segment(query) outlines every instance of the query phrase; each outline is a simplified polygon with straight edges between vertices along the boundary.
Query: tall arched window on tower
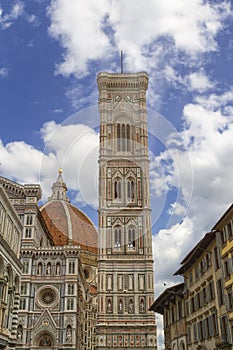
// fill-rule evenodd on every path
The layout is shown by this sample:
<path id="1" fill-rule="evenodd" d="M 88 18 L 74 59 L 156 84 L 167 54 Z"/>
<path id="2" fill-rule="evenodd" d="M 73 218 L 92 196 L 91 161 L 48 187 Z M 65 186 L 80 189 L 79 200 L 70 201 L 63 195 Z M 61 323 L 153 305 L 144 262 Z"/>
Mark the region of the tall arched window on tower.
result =
<path id="1" fill-rule="evenodd" d="M 131 178 L 127 180 L 127 199 L 130 203 L 130 201 L 134 201 L 135 193 L 135 184 L 133 179 Z"/>
<path id="2" fill-rule="evenodd" d="M 121 151 L 121 125 L 119 124 L 117 124 L 117 151 Z"/>
<path id="3" fill-rule="evenodd" d="M 130 151 L 130 125 L 127 124 L 126 127 L 126 136 L 127 140 L 126 149 L 128 151 Z"/>
<path id="4" fill-rule="evenodd" d="M 130 226 L 128 229 L 128 248 L 135 248 L 135 228 L 134 226 Z"/>
<path id="5" fill-rule="evenodd" d="M 121 228 L 120 226 L 116 226 L 114 229 L 114 248 L 120 248 L 122 244 L 122 233 Z"/>
<path id="6" fill-rule="evenodd" d="M 114 182 L 114 200 L 118 200 L 121 201 L 122 199 L 122 180 L 119 178 L 117 178 Z"/>
<path id="7" fill-rule="evenodd" d="M 117 151 L 126 152 L 130 151 L 130 125 L 128 124 L 117 124 Z"/>

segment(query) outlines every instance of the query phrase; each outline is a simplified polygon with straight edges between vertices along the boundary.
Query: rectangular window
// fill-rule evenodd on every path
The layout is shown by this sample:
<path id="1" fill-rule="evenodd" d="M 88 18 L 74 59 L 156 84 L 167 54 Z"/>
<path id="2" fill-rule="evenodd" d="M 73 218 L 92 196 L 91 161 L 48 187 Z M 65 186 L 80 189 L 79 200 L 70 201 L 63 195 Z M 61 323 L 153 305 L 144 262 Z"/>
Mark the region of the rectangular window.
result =
<path id="1" fill-rule="evenodd" d="M 227 342 L 228 340 L 228 332 L 227 317 L 225 316 L 221 318 L 220 319 L 220 325 L 221 333 L 221 337 L 224 342 Z"/>
<path id="2" fill-rule="evenodd" d="M 226 238 L 224 230 L 223 229 L 220 233 L 220 236 L 222 245 L 225 245 L 226 241 Z"/>
<path id="3" fill-rule="evenodd" d="M 217 286 L 218 302 L 219 306 L 223 305 L 224 301 L 223 283 L 221 279 L 219 279 L 218 281 L 217 279 L 217 284 L 216 288 Z"/>
<path id="4" fill-rule="evenodd" d="M 180 320 L 183 316 L 183 308 L 182 301 L 179 301 L 178 304 L 178 316 Z"/>
<path id="5" fill-rule="evenodd" d="M 231 221 L 229 224 L 228 222 L 227 228 L 228 232 L 228 236 L 229 240 L 232 240 L 233 239 L 232 228 Z"/>
<path id="6" fill-rule="evenodd" d="M 213 333 L 214 331 L 213 335 L 218 335 L 219 331 L 218 332 L 218 327 L 217 316 L 215 312 L 213 315 L 212 313 L 212 319 L 213 329 Z"/>
<path id="7" fill-rule="evenodd" d="M 68 284 L 68 286 L 67 291 L 69 295 L 73 295 L 74 293 L 74 284 Z"/>
<path id="8" fill-rule="evenodd" d="M 0 207 L 0 233 L 3 234 L 4 221 L 6 212 L 3 206 L 1 204 Z"/>
<path id="9" fill-rule="evenodd" d="M 195 266 L 195 280 L 197 281 L 199 278 L 199 268 L 197 263 Z"/>
<path id="10" fill-rule="evenodd" d="M 202 321 L 198 322 L 198 326 L 197 324 L 198 328 L 198 340 L 201 341 L 203 340 L 202 325 Z"/>
<path id="11" fill-rule="evenodd" d="M 67 310 L 73 310 L 74 306 L 74 300 L 70 298 L 68 298 L 67 301 Z"/>
<path id="12" fill-rule="evenodd" d="M 200 298 L 200 293 L 197 293 L 196 297 L 197 301 L 197 309 L 199 309 L 201 305 Z"/>
<path id="13" fill-rule="evenodd" d="M 21 298 L 20 300 L 19 309 L 21 310 L 25 310 L 26 308 L 26 299 L 25 298 Z"/>
<path id="14" fill-rule="evenodd" d="M 191 286 L 193 282 L 193 274 L 191 270 L 189 273 L 189 285 Z"/>
<path id="15" fill-rule="evenodd" d="M 172 307 L 171 310 L 171 322 L 172 324 L 176 321 L 175 320 L 174 307 Z"/>
<path id="16" fill-rule="evenodd" d="M 191 336 L 191 328 L 189 325 L 187 328 L 187 340 L 188 344 L 191 344 L 192 339 Z"/>
<path id="17" fill-rule="evenodd" d="M 213 279 L 209 284 L 209 288 L 210 300 L 214 300 L 215 296 L 214 283 Z"/>
<path id="18" fill-rule="evenodd" d="M 197 338 L 197 326 L 196 322 L 194 323 L 193 324 L 193 333 L 194 341 L 195 343 L 198 339 Z"/>
<path id="19" fill-rule="evenodd" d="M 227 280 L 230 276 L 230 272 L 229 259 L 228 259 L 226 260 L 225 260 L 223 264 L 224 272 L 224 276 Z"/>
<path id="20" fill-rule="evenodd" d="M 233 299 L 232 290 L 230 289 L 228 290 L 227 291 L 227 306 L 228 310 L 232 310 L 233 308 Z"/>
<path id="21" fill-rule="evenodd" d="M 218 247 L 215 247 L 214 250 L 214 258 L 215 270 L 219 269 L 220 267 L 220 259 Z"/>
<path id="22" fill-rule="evenodd" d="M 207 253 L 206 258 L 207 270 L 211 265 L 211 254 L 209 253 Z"/>
<path id="23" fill-rule="evenodd" d="M 21 294 L 26 294 L 27 292 L 27 284 L 26 283 L 22 283 L 21 286 Z"/>
<path id="24" fill-rule="evenodd" d="M 210 336 L 210 329 L 209 318 L 206 318 L 205 322 L 206 326 L 206 337 L 209 338 Z"/>

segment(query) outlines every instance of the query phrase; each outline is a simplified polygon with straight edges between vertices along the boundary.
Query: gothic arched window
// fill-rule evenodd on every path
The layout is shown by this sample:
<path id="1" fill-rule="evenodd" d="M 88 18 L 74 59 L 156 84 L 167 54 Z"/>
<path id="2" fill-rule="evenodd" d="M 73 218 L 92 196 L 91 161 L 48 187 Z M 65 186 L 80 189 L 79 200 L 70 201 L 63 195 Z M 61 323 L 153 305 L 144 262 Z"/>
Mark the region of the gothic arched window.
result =
<path id="1" fill-rule="evenodd" d="M 117 124 L 117 150 L 120 151 L 121 149 L 121 128 L 120 124 Z"/>
<path id="2" fill-rule="evenodd" d="M 122 198 L 122 189 L 121 178 L 120 180 L 119 178 L 115 180 L 114 183 L 114 199 L 116 199 L 121 200 Z"/>
<path id="3" fill-rule="evenodd" d="M 134 179 L 128 179 L 127 184 L 127 197 L 128 201 L 132 201 L 134 200 L 135 192 L 135 184 L 133 180 Z"/>
<path id="4" fill-rule="evenodd" d="M 128 229 L 128 247 L 130 248 L 134 248 L 135 246 L 135 228 L 134 226 L 130 226 Z"/>
<path id="5" fill-rule="evenodd" d="M 130 125 L 128 124 L 117 124 L 117 151 L 123 151 L 121 152 L 130 151 Z"/>
<path id="6" fill-rule="evenodd" d="M 126 127 L 124 124 L 121 126 L 122 130 L 122 136 L 121 134 L 122 138 L 121 136 L 122 141 L 121 139 L 122 143 L 122 151 L 125 151 L 126 149 L 125 145 L 126 147 L 126 129 L 125 131 Z"/>
<path id="7" fill-rule="evenodd" d="M 116 248 L 120 248 L 122 243 L 122 237 L 121 237 L 122 235 L 121 228 L 120 226 L 116 226 L 114 229 L 114 247 Z"/>
<path id="8" fill-rule="evenodd" d="M 126 150 L 129 151 L 130 151 L 130 125 L 127 124 L 126 129 L 126 133 L 127 143 L 126 147 L 127 145 Z"/>

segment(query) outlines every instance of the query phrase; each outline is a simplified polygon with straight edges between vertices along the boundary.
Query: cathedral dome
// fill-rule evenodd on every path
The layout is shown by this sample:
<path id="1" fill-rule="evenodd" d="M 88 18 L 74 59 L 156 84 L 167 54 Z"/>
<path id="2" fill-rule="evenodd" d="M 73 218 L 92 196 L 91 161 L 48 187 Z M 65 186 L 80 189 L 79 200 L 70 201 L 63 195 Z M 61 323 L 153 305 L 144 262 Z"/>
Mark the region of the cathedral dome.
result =
<path id="1" fill-rule="evenodd" d="M 47 203 L 41 207 L 41 213 L 52 236 L 55 246 L 61 246 L 71 244 L 76 245 L 80 245 L 82 249 L 96 251 L 98 243 L 98 235 L 93 223 L 82 211 L 70 203 L 68 198 L 66 195 L 66 186 L 63 180 L 61 170 L 59 170 L 59 175 L 57 180 L 52 187 L 53 192 Z"/>

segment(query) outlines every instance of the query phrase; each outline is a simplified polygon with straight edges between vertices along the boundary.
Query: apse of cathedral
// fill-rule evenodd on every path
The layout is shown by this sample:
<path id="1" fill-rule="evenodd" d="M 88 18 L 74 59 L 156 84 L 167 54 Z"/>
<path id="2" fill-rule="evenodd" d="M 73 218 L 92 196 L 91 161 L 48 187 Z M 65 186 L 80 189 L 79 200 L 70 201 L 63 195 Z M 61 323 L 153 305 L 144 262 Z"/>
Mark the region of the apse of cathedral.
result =
<path id="1" fill-rule="evenodd" d="M 146 109 L 146 92 L 148 85 L 148 77 L 146 72 L 129 74 L 121 73 L 100 73 L 97 78 L 99 93 L 100 132 L 99 169 L 99 221 L 98 234 L 90 219 L 80 210 L 70 203 L 61 168 L 52 187 L 52 192 L 46 203 L 40 207 L 41 189 L 40 185 L 22 185 L 0 176 L 1 201 L 0 206 L 0 237 L 12 252 L 9 257 L 4 249 L 0 249 L 0 348 L 13 350 L 34 349 L 100 350 L 115 349 L 156 349 L 156 326 L 153 312 L 148 311 L 154 299 L 154 293 L 149 173 L 147 116 Z"/>

